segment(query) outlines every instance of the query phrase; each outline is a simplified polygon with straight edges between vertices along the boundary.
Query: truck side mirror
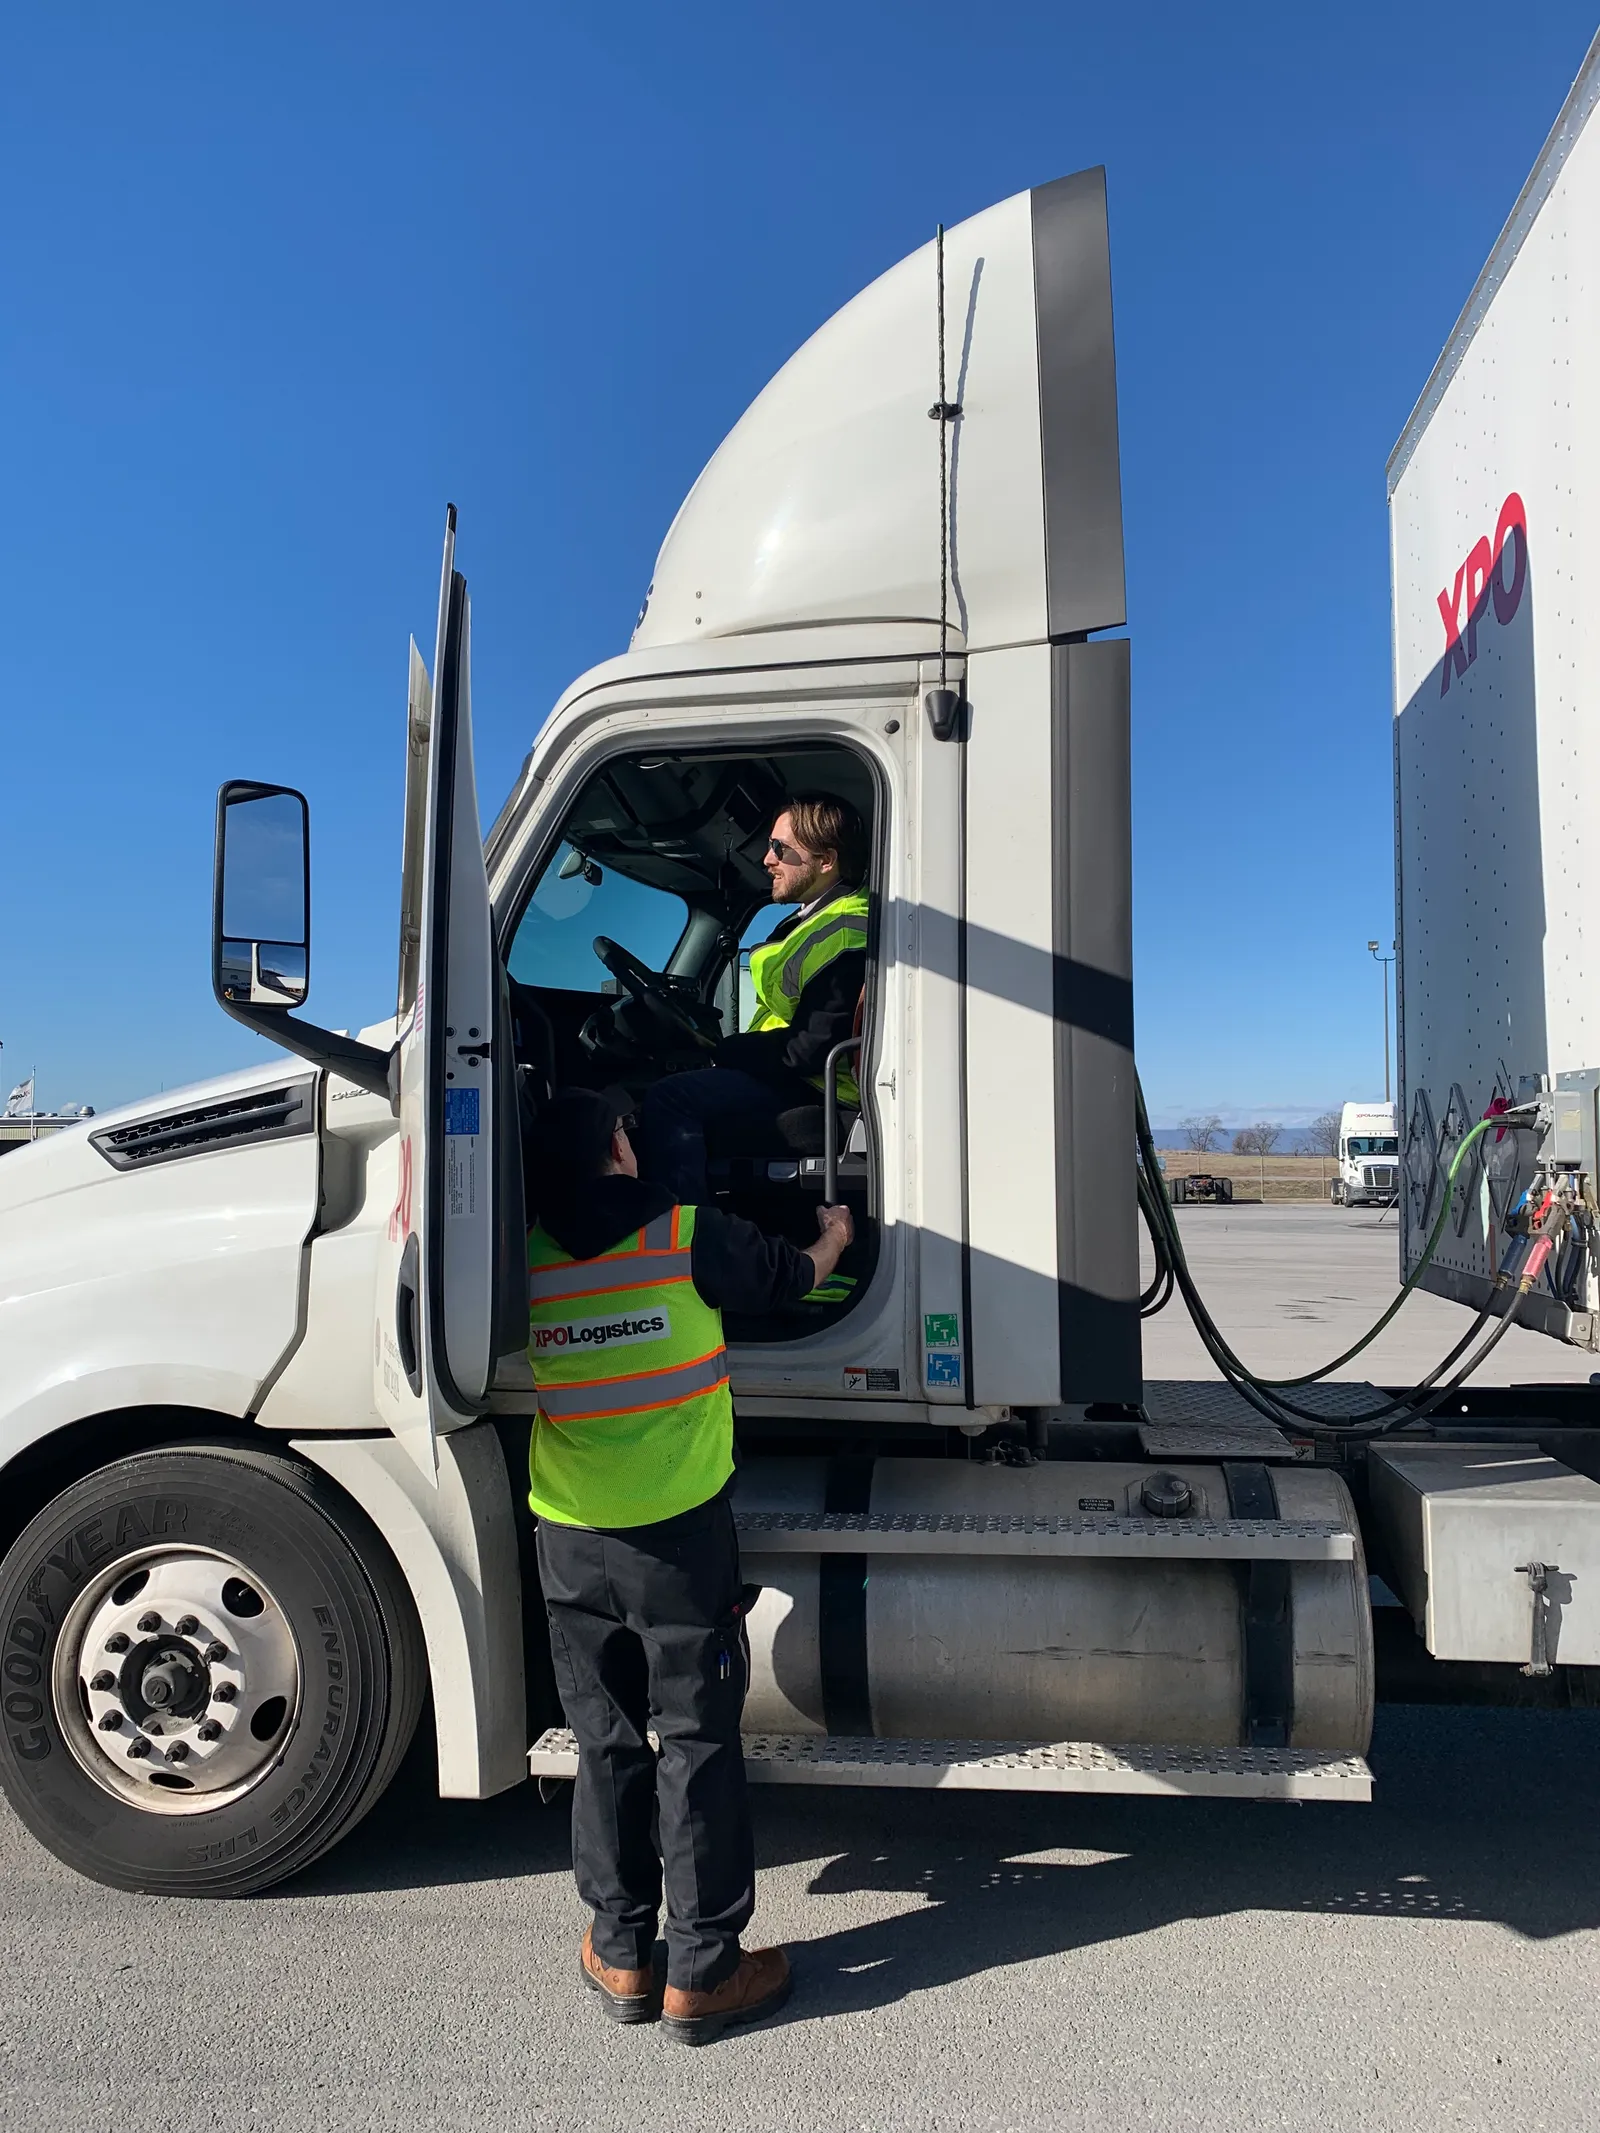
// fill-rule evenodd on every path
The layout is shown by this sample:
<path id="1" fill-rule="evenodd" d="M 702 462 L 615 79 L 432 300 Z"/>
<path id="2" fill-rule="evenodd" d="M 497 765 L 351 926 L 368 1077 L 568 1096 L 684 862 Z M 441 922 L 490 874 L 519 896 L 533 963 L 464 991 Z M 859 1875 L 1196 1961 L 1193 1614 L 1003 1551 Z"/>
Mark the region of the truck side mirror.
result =
<path id="1" fill-rule="evenodd" d="M 215 997 L 229 1016 L 288 1050 L 398 1106 L 398 1044 L 386 1050 L 298 1019 L 289 1011 L 303 1004 L 309 992 L 309 820 L 306 798 L 294 789 L 242 780 L 223 784 L 218 796 L 214 873 L 212 975 Z"/>
<path id="2" fill-rule="evenodd" d="M 305 797 L 293 789 L 235 780 L 222 788 L 218 802 L 213 911 L 213 988 L 222 1006 L 287 1009 L 303 1005 L 309 990 L 309 814 Z"/>

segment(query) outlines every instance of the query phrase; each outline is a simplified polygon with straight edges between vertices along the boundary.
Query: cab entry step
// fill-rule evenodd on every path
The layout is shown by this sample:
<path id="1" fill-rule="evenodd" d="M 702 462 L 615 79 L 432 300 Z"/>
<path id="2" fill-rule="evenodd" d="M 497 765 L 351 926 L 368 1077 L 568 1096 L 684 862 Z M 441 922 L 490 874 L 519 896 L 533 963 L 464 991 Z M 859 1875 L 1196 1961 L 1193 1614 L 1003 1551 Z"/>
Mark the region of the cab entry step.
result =
<path id="1" fill-rule="evenodd" d="M 1289 1749 L 1049 1743 L 754 1735 L 744 1737 L 746 1771 L 750 1782 L 953 1789 L 1137 1794 L 1191 1797 L 1365 1802 L 1371 1800 L 1371 1771 L 1363 1758 Z M 536 1778 L 571 1779 L 577 1771 L 576 1742 L 570 1731 L 552 1729 L 542 1734 L 529 1753 L 530 1774 Z"/>
<path id="2" fill-rule="evenodd" d="M 735 1525 L 745 1553 L 868 1553 L 1191 1558 L 1236 1561 L 1350 1561 L 1355 1543 L 1349 1529 L 1333 1521 L 1255 1517 L 1223 1518 L 1143 1518 L 1100 1515 L 925 1513 L 735 1512 Z"/>

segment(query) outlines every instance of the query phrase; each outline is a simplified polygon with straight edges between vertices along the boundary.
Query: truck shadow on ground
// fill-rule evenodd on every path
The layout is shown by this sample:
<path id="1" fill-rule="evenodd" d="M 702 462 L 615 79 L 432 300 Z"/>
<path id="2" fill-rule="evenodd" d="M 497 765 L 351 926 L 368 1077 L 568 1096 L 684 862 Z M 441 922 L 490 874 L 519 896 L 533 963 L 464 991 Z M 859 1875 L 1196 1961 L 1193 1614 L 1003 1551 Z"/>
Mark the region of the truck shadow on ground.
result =
<path id="1" fill-rule="evenodd" d="M 821 1859 L 806 1894 L 827 1899 L 906 1897 L 914 1907 L 790 1940 L 802 1987 L 783 2022 L 874 2008 L 981 1973 L 1155 1930 L 1184 1919 L 1263 1911 L 1483 1920 L 1538 1940 L 1600 1926 L 1600 1820 L 1594 1812 L 1600 1764 L 1600 1713 L 1481 1712 L 1390 1707 L 1382 1711 L 1371 1760 L 1379 1781 L 1371 1807 L 845 1789 L 756 1792 L 759 1865 L 766 1872 Z M 282 1890 L 296 1898 L 569 1872 L 567 1797 L 541 1807 L 531 1786 L 482 1804 L 430 1799 L 426 1760 L 418 1756 L 389 1795 L 345 1845 Z"/>

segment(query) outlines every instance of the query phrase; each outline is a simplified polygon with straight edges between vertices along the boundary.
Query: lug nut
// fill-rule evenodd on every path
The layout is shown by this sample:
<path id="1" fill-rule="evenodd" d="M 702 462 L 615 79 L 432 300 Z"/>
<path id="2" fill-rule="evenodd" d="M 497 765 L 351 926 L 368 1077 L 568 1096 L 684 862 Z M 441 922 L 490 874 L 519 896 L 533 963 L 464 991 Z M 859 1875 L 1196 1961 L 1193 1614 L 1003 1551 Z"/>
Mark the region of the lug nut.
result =
<path id="1" fill-rule="evenodd" d="M 183 1741 L 177 1741 L 167 1751 L 168 1761 L 175 1763 L 180 1763 L 187 1760 L 190 1754 L 190 1749 L 187 1743 Z"/>
<path id="2" fill-rule="evenodd" d="M 109 1653 L 116 1654 L 125 1653 L 130 1647 L 130 1639 L 125 1633 L 117 1632 L 106 1638 L 104 1649 Z"/>
<path id="3" fill-rule="evenodd" d="M 197 1631 L 199 1627 L 198 1619 L 192 1614 L 184 1614 L 178 1618 L 175 1624 L 175 1630 L 177 1634 L 187 1637 L 193 1636 Z"/>
<path id="4" fill-rule="evenodd" d="M 116 1683 L 116 1676 L 108 1670 L 101 1670 L 92 1677 L 89 1684 L 91 1690 L 102 1693 L 114 1690 Z"/>
<path id="5" fill-rule="evenodd" d="M 136 1760 L 148 1757 L 152 1751 L 148 1740 L 139 1735 L 129 1742 L 126 1752 L 128 1758 Z"/>
<path id="6" fill-rule="evenodd" d="M 121 1712 L 117 1710 L 110 1710 L 103 1714 L 98 1722 L 99 1729 L 110 1732 L 119 1729 L 123 1723 L 123 1717 Z"/>
<path id="7" fill-rule="evenodd" d="M 223 1661 L 227 1656 L 227 1647 L 219 1641 L 213 1640 L 207 1644 L 202 1655 L 206 1662 L 213 1664 Z"/>
<path id="8" fill-rule="evenodd" d="M 237 1687 L 232 1683 L 224 1681 L 218 1684 L 212 1691 L 212 1700 L 216 1702 L 227 1703 L 234 1701 L 237 1695 Z"/>
<path id="9" fill-rule="evenodd" d="M 196 1730 L 199 1738 L 207 1742 L 212 1742 L 220 1738 L 222 1731 L 220 1723 L 214 1719 L 207 1718 L 200 1723 Z"/>
<path id="10" fill-rule="evenodd" d="M 161 1628 L 161 1618 L 158 1612 L 148 1611 L 138 1618 L 137 1627 L 141 1633 L 153 1633 Z"/>

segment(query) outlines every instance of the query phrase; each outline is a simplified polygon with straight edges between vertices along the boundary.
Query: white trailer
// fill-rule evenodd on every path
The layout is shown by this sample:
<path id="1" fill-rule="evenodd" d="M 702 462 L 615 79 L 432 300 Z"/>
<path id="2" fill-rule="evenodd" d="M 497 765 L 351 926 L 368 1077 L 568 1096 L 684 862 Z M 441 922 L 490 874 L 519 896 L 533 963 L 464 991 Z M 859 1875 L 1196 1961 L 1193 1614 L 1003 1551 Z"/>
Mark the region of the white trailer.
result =
<path id="1" fill-rule="evenodd" d="M 1433 1290 L 1480 1308 L 1490 1296 L 1524 1192 L 1553 1165 L 1574 1179 L 1578 1221 L 1521 1314 L 1526 1323 L 1589 1348 L 1600 1344 L 1600 1269 L 1586 1212 L 1596 1204 L 1596 1091 L 1600 1086 L 1600 951 L 1595 942 L 1600 836 L 1592 799 L 1600 773 L 1600 626 L 1591 589 L 1600 559 L 1600 406 L 1590 386 L 1600 355 L 1600 64 L 1597 40 L 1390 460 L 1398 920 L 1398 1045 L 1404 1164 L 1401 1253 L 1410 1272 L 1440 1201 L 1445 1169 L 1466 1131 L 1495 1102 L 1548 1091 L 1558 1115 L 1547 1147 L 1511 1134 L 1479 1144 L 1458 1183 L 1443 1246 L 1423 1279 Z"/>
<path id="2" fill-rule="evenodd" d="M 58 1856 L 107 1883 L 168 1893 L 244 1893 L 282 1879 L 332 1844 L 383 1790 L 431 1689 L 440 1791 L 475 1798 L 572 1768 L 544 1640 L 525 1493 L 530 1426 L 520 1123 L 559 1084 L 649 1083 L 689 1064 L 736 1014 L 740 949 L 767 893 L 761 862 L 772 814 L 801 784 L 842 792 L 871 825 L 873 921 L 852 1107 L 832 1087 L 769 1148 L 715 1151 L 718 1201 L 803 1240 L 821 1194 L 849 1201 L 860 1239 L 844 1300 L 727 1328 L 742 1461 L 736 1515 L 756 1606 L 746 1724 L 751 1774 L 769 1780 L 1359 1800 L 1378 1691 L 1566 1700 L 1600 1652 L 1600 1578 L 1530 1587 L 1527 1564 L 1581 1564 L 1600 1547 L 1600 1488 L 1522 1431 L 1488 1454 L 1433 1435 L 1395 1460 L 1327 1424 L 1287 1434 L 1225 1387 L 1147 1387 L 1141 1374 L 1137 1207 L 1152 1221 L 1153 1148 L 1135 1178 L 1128 703 L 1111 294 L 1103 174 L 1092 170 L 1002 202 L 892 269 L 819 330 L 753 403 L 703 473 L 667 534 L 630 648 L 564 692 L 485 842 L 471 767 L 471 609 L 448 526 L 432 673 L 412 650 L 395 1015 L 354 1038 L 311 1024 L 307 803 L 286 787 L 238 780 L 219 796 L 213 978 L 219 1002 L 290 1056 L 75 1126 L 0 1165 L 0 1780 L 21 1818 Z M 1366 1547 L 1411 1612 L 1373 1624 Z"/>

